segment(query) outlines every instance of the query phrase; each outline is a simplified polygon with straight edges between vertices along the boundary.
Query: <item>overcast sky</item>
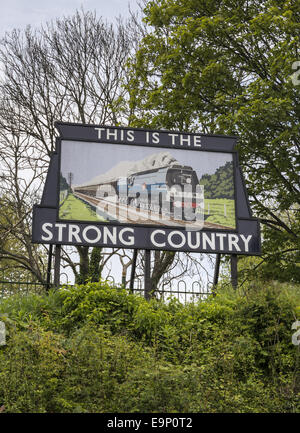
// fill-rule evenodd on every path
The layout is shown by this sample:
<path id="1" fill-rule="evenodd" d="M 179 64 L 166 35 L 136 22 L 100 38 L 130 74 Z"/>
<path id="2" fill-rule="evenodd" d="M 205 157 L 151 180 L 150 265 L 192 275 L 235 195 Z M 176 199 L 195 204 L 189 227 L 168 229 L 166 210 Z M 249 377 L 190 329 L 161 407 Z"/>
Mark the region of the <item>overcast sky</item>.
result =
<path id="1" fill-rule="evenodd" d="M 129 11 L 128 6 L 130 3 L 131 11 L 137 11 L 137 0 L 0 0 L 0 38 L 7 32 L 15 28 L 24 28 L 29 24 L 34 27 L 37 27 L 41 24 L 61 16 L 73 14 L 75 10 L 83 6 L 84 10 L 89 10 L 96 11 L 98 16 L 102 16 L 109 21 L 113 21 L 115 17 L 120 15 L 125 18 L 129 16 Z"/>
<path id="2" fill-rule="evenodd" d="M 63 141 L 62 145 L 61 166 L 61 172 L 65 178 L 70 171 L 74 176 L 74 185 L 78 185 L 82 183 L 90 181 L 94 177 L 105 173 L 123 161 L 142 161 L 145 157 L 162 152 L 169 152 L 180 164 L 190 166 L 196 171 L 199 179 L 205 174 L 212 174 L 220 167 L 224 165 L 229 161 L 232 161 L 232 153 L 222 153 L 203 151 L 198 151 L 164 148 L 158 148 L 130 145 L 130 156 L 128 145 L 97 143 L 85 143 L 73 141 Z"/>

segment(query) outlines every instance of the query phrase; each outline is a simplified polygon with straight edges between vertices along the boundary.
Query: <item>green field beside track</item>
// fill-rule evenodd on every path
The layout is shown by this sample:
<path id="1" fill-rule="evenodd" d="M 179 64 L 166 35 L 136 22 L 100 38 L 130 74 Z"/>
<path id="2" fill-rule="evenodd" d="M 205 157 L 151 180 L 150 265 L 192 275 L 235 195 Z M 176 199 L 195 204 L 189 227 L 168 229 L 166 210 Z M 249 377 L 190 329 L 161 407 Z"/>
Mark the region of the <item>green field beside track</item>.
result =
<path id="1" fill-rule="evenodd" d="M 59 218 L 62 219 L 71 220 L 94 221 L 107 221 L 102 217 L 97 215 L 97 214 L 93 207 L 86 203 L 82 200 L 76 197 L 71 193 L 70 193 L 61 206 L 59 210 Z"/>
<path id="2" fill-rule="evenodd" d="M 208 222 L 219 224 L 233 228 L 236 228 L 235 215 L 235 204 L 234 200 L 226 199 L 204 199 L 204 212 L 206 217 L 205 221 Z"/>
<path id="3" fill-rule="evenodd" d="M 205 221 L 222 225 L 233 228 L 236 228 L 235 219 L 235 205 L 234 200 L 224 199 L 204 199 L 205 212 Z M 97 221 L 107 221 L 106 219 L 97 214 L 94 208 L 80 199 L 76 197 L 71 193 L 65 198 L 65 196 L 59 210 L 59 218 L 67 220 Z"/>

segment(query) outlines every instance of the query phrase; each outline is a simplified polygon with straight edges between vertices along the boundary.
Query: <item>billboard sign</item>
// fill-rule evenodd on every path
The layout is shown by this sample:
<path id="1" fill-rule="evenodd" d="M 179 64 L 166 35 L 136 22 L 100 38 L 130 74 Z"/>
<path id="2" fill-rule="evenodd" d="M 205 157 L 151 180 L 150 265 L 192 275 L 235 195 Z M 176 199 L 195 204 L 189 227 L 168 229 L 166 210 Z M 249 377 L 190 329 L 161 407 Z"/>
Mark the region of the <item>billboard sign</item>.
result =
<path id="1" fill-rule="evenodd" d="M 207 252 L 229 252 L 241 254 L 260 254 L 259 225 L 257 219 L 252 218 L 235 148 L 237 138 L 233 137 L 140 129 L 61 123 L 57 122 L 56 127 L 61 135 L 57 140 L 56 152 L 52 155 L 41 204 L 34 209 L 33 242 L 99 246 Z"/>

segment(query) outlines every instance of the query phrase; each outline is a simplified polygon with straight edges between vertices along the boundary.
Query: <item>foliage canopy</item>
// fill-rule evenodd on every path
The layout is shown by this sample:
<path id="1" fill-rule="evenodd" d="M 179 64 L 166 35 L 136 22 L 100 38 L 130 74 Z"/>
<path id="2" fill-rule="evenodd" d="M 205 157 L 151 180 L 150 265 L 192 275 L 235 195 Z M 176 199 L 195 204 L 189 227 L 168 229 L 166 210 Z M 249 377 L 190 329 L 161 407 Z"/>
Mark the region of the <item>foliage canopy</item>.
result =
<path id="1" fill-rule="evenodd" d="M 171 129 L 238 135 L 240 158 L 253 210 L 263 223 L 264 253 L 263 265 L 267 279 L 271 273 L 274 279 L 300 281 L 299 257 L 299 233 L 300 171 L 299 146 L 300 126 L 300 87 L 292 79 L 294 62 L 299 61 L 300 3 L 292 0 L 239 1 L 235 0 L 216 1 L 212 0 L 153 0 L 146 2 L 144 13 L 149 32 L 143 39 L 136 57 L 132 63 L 132 76 L 130 85 L 131 105 L 136 109 L 131 124 Z"/>

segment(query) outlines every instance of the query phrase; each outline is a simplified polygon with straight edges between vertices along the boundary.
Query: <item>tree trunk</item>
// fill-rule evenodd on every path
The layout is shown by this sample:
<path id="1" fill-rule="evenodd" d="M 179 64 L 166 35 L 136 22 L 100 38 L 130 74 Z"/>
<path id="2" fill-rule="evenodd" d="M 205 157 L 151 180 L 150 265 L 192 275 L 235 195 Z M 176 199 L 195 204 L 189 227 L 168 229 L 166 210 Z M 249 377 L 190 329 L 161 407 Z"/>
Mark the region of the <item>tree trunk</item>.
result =
<path id="1" fill-rule="evenodd" d="M 89 254 L 89 247 L 83 246 L 78 246 L 77 248 L 80 258 L 80 267 L 79 272 L 75 279 L 76 284 L 84 284 L 89 281 L 93 282 L 97 282 L 100 280 L 102 271 L 101 260 L 101 256 L 102 248 L 98 247 L 93 247 L 91 254 Z"/>
<path id="2" fill-rule="evenodd" d="M 154 266 L 152 271 L 151 280 L 151 291 L 150 293 L 151 297 L 155 297 L 155 292 L 157 289 L 159 282 L 162 277 L 168 270 L 172 264 L 174 260 L 175 256 L 175 252 L 167 251 L 159 252 L 161 251 L 155 251 L 154 256 Z"/>
<path id="3" fill-rule="evenodd" d="M 83 284 L 88 280 L 89 274 L 89 247 L 82 246 L 78 246 L 77 248 L 80 258 L 80 269 L 78 274 L 76 277 L 76 284 Z"/>

